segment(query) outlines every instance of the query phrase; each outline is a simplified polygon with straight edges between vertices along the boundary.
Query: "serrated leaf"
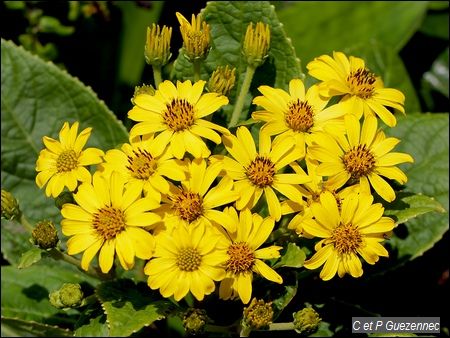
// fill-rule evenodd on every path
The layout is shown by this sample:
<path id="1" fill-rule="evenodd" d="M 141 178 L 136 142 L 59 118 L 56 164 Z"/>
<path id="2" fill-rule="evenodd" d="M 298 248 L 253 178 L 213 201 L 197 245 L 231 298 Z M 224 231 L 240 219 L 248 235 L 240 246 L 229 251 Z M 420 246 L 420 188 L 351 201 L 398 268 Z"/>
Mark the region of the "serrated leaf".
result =
<path id="1" fill-rule="evenodd" d="M 286 251 L 280 259 L 273 267 L 274 268 L 285 267 L 289 267 L 298 268 L 303 266 L 304 261 L 306 257 L 306 255 L 304 251 L 294 243 L 289 242 Z"/>
<path id="2" fill-rule="evenodd" d="M 82 313 L 80 318 L 75 327 L 74 336 L 77 337 L 109 337 L 109 330 L 106 321 L 106 316 L 100 309 L 94 308 L 89 308 Z"/>
<path id="3" fill-rule="evenodd" d="M 69 337 L 73 336 L 73 332 L 67 329 L 65 329 L 55 326 L 40 323 L 33 321 L 26 321 L 21 319 L 4 317 L 2 315 L 1 322 L 1 336 L 4 337 Z"/>
<path id="4" fill-rule="evenodd" d="M 385 215 L 393 218 L 397 224 L 405 223 L 411 219 L 430 212 L 436 212 L 445 213 L 445 210 L 440 203 L 435 200 L 434 198 L 422 195 L 414 195 L 410 193 L 402 193 L 397 194 L 396 200 L 392 203 L 385 205 Z"/>
<path id="5" fill-rule="evenodd" d="M 404 239 L 395 236 L 389 240 L 389 245 L 396 250 L 399 259 L 413 259 L 421 255 L 440 240 L 449 227 L 448 217 L 449 197 L 449 119 L 448 114 L 432 114 L 422 114 L 410 115 L 405 118 L 399 119 L 397 127 L 385 130 L 389 136 L 395 136 L 401 140 L 395 151 L 410 153 L 416 161 L 412 164 L 403 164 L 399 166 L 406 173 L 408 180 L 404 192 L 416 193 L 434 197 L 446 211 L 446 213 L 431 213 L 412 219 L 405 223 L 408 234 Z"/>
<path id="6" fill-rule="evenodd" d="M 21 224 L 16 221 L 10 221 L 2 218 L 1 223 L 1 251 L 5 259 L 11 264 L 16 266 L 19 264 L 22 254 L 32 248 L 32 245 L 29 240 L 31 238 L 31 234 Z"/>
<path id="7" fill-rule="evenodd" d="M 171 304 L 168 300 L 159 300 L 144 282 L 136 284 L 132 281 L 127 279 L 122 279 L 115 281 L 102 283 L 97 289 L 96 293 L 106 314 L 111 336 L 128 336 L 144 327 L 149 325 L 155 321 L 166 317 L 166 311 L 170 308 Z"/>
<path id="8" fill-rule="evenodd" d="M 1 185 L 13 193 L 20 202 L 21 208 L 32 222 L 47 218 L 56 221 L 60 219 L 59 210 L 55 207 L 52 199 L 46 198 L 44 192 L 38 189 L 35 182 L 35 163 L 40 150 L 44 148 L 41 138 L 46 135 L 57 139 L 60 129 L 65 121 L 80 121 L 80 129 L 93 126 L 93 131 L 87 145 L 105 150 L 115 147 L 118 143 L 126 142 L 128 138 L 126 129 L 99 99 L 91 89 L 50 62 L 46 62 L 8 41 L 1 39 L 1 77 L 2 81 L 1 100 L 1 158 L 2 166 Z"/>
<path id="9" fill-rule="evenodd" d="M 20 261 L 17 268 L 22 269 L 27 268 L 41 260 L 43 252 L 45 252 L 43 250 L 37 247 L 33 247 L 33 248 L 29 250 L 22 254 Z"/>

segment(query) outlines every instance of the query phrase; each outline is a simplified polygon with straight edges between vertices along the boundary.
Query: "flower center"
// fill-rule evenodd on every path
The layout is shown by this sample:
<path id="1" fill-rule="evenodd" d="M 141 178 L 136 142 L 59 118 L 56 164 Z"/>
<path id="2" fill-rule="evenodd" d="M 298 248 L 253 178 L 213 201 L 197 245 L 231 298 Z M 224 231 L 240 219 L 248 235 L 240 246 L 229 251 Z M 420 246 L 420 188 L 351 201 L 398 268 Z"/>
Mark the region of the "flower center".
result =
<path id="1" fill-rule="evenodd" d="M 128 161 L 129 165 L 127 167 L 131 173 L 132 176 L 138 179 L 143 179 L 145 180 L 152 176 L 155 171 L 156 166 L 156 162 L 152 155 L 146 150 L 141 149 L 137 150 L 133 150 L 134 157 L 128 155 Z"/>
<path id="2" fill-rule="evenodd" d="M 173 204 L 172 208 L 175 210 L 179 217 L 185 220 L 190 223 L 196 219 L 203 214 L 202 197 L 197 193 L 195 193 L 188 191 L 183 190 L 175 196 L 169 197 Z"/>
<path id="3" fill-rule="evenodd" d="M 362 68 L 357 69 L 357 70 L 350 73 L 347 78 L 347 82 L 349 86 L 352 93 L 364 99 L 370 98 L 372 96 L 374 89 L 374 84 L 376 80 L 375 74 L 371 73 L 368 69 Z"/>
<path id="4" fill-rule="evenodd" d="M 195 248 L 184 248 L 179 251 L 176 260 L 176 264 L 180 270 L 185 271 L 191 272 L 197 270 L 198 270 L 199 266 L 201 265 L 202 257 L 199 253 Z"/>
<path id="5" fill-rule="evenodd" d="M 334 243 L 335 248 L 340 254 L 355 253 L 357 249 L 361 247 L 362 241 L 362 237 L 359 231 L 354 225 L 350 224 L 341 224 L 332 231 L 331 241 Z"/>
<path id="6" fill-rule="evenodd" d="M 274 179 L 275 171 L 275 166 L 271 160 L 267 158 L 258 155 L 250 164 L 246 169 L 247 171 L 247 176 L 252 183 L 257 186 L 261 188 L 272 184 Z"/>
<path id="7" fill-rule="evenodd" d="M 98 212 L 93 215 L 93 226 L 97 233 L 106 240 L 114 238 L 126 228 L 125 217 L 123 211 L 114 207 L 106 206 L 106 207 L 99 209 Z"/>
<path id="8" fill-rule="evenodd" d="M 183 99 L 176 98 L 171 101 L 171 103 L 166 105 L 166 110 L 163 114 L 163 118 L 168 127 L 172 130 L 176 132 L 190 127 L 194 122 L 194 108 L 187 100 Z"/>
<path id="9" fill-rule="evenodd" d="M 61 153 L 58 157 L 56 161 L 56 168 L 58 173 L 65 172 L 69 172 L 78 167 L 78 158 L 74 150 L 66 150 Z"/>
<path id="10" fill-rule="evenodd" d="M 255 256 L 253 250 L 251 250 L 245 242 L 241 242 L 230 245 L 227 252 L 229 258 L 226 263 L 226 270 L 234 273 L 235 274 L 248 271 L 253 267 L 255 260 Z"/>
<path id="11" fill-rule="evenodd" d="M 313 110 L 311 106 L 305 101 L 301 101 L 298 99 L 289 103 L 288 107 L 288 111 L 285 115 L 285 122 L 289 128 L 295 131 L 301 132 L 305 132 L 309 130 L 314 124 L 313 117 Z"/>
<path id="12" fill-rule="evenodd" d="M 354 147 L 343 155 L 343 162 L 346 169 L 351 175 L 353 179 L 358 179 L 363 176 L 367 176 L 373 168 L 375 164 L 375 158 L 373 154 L 367 149 L 365 144 L 361 144 Z"/>

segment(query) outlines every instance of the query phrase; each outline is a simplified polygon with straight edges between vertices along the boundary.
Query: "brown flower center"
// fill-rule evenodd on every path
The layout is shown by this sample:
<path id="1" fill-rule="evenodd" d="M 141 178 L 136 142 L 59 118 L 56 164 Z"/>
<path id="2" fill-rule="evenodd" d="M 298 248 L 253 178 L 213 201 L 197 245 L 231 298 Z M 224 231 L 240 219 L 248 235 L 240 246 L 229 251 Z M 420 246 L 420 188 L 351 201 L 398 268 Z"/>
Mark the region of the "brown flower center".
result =
<path id="1" fill-rule="evenodd" d="M 123 211 L 119 209 L 110 206 L 106 206 L 106 207 L 99 209 L 98 212 L 93 215 L 93 226 L 97 233 L 106 240 L 114 238 L 126 228 L 125 217 Z"/>
<path id="2" fill-rule="evenodd" d="M 163 118 L 166 124 L 171 130 L 176 132 L 182 130 L 186 129 L 193 125 L 194 121 L 194 107 L 187 100 L 183 99 L 176 98 L 171 101 L 171 103 L 166 105 L 166 110 L 163 114 Z"/>
<path id="3" fill-rule="evenodd" d="M 341 224 L 334 229 L 331 238 L 331 240 L 334 244 L 335 249 L 341 254 L 356 253 L 356 250 L 361 247 L 362 241 L 362 237 L 357 227 L 351 224 Z"/>
<path id="4" fill-rule="evenodd" d="M 263 188 L 272 184 L 274 179 L 275 171 L 275 166 L 273 162 L 269 159 L 258 155 L 250 164 L 246 169 L 247 176 L 252 183 L 258 187 Z"/>
<path id="5" fill-rule="evenodd" d="M 185 271 L 191 272 L 197 270 L 201 264 L 202 260 L 202 257 L 198 251 L 194 248 L 184 248 L 179 251 L 176 260 L 176 264 L 180 270 Z"/>
<path id="6" fill-rule="evenodd" d="M 285 122 L 289 128 L 295 131 L 301 132 L 305 132 L 309 130 L 314 124 L 313 117 L 313 108 L 309 105 L 307 101 L 301 101 L 298 99 L 289 103 L 288 107 L 288 111 L 285 115 Z"/>
<path id="7" fill-rule="evenodd" d="M 56 168 L 58 173 L 65 172 L 69 172 L 78 167 L 78 158 L 74 150 L 66 150 L 61 153 L 58 157 L 56 161 Z"/>
<path id="8" fill-rule="evenodd" d="M 194 221 L 203 214 L 202 198 L 198 193 L 190 192 L 191 191 L 180 190 L 182 191 L 174 196 L 169 197 L 172 202 L 172 207 L 178 215 L 181 218 L 185 220 L 190 223 Z"/>
<path id="9" fill-rule="evenodd" d="M 363 99 L 366 99 L 371 97 L 374 91 L 374 84 L 376 80 L 375 74 L 371 73 L 368 69 L 364 68 L 360 68 L 350 73 L 347 78 L 347 82 L 349 86 L 352 93 L 358 96 Z"/>
<path id="10" fill-rule="evenodd" d="M 360 144 L 354 147 L 344 154 L 342 159 L 347 172 L 349 172 L 354 179 L 358 179 L 363 176 L 367 176 L 372 170 L 375 165 L 375 157 L 366 146 L 365 144 Z"/>
<path id="11" fill-rule="evenodd" d="M 129 165 L 127 167 L 131 173 L 132 176 L 138 179 L 143 179 L 145 180 L 152 176 L 155 171 L 156 167 L 156 161 L 150 153 L 147 150 L 139 149 L 133 151 L 134 156 L 127 156 Z"/>
<path id="12" fill-rule="evenodd" d="M 254 264 L 255 260 L 255 256 L 253 250 L 249 248 L 245 242 L 241 242 L 230 245 L 227 252 L 229 258 L 226 263 L 226 270 L 232 272 L 236 274 L 244 272 L 251 270 Z"/>

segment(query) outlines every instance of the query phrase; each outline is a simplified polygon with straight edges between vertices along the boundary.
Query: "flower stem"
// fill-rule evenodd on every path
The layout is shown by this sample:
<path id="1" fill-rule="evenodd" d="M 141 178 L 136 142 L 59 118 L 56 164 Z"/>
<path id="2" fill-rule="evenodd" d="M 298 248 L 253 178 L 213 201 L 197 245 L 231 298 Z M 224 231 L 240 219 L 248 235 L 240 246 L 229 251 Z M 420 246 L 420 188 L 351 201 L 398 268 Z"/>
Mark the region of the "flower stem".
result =
<path id="1" fill-rule="evenodd" d="M 194 60 L 193 62 L 194 78 L 194 82 L 196 82 L 200 80 L 201 78 L 201 71 L 200 73 L 201 65 L 201 61 L 197 60 Z"/>
<path id="2" fill-rule="evenodd" d="M 256 70 L 256 68 L 250 65 L 247 65 L 247 67 L 243 83 L 242 84 L 239 95 L 234 108 L 231 119 L 228 126 L 229 128 L 234 126 L 238 123 L 242 110 L 246 96 L 248 92 L 254 75 Z"/>
<path id="3" fill-rule="evenodd" d="M 22 213 L 20 217 L 19 223 L 20 222 L 30 233 L 32 232 L 34 228 L 31 224 L 27 219 L 23 213 Z"/>
<path id="4" fill-rule="evenodd" d="M 289 322 L 285 323 L 271 323 L 269 326 L 269 330 L 272 331 L 279 331 L 290 330 L 294 330 L 295 328 L 293 322 Z"/>
<path id="5" fill-rule="evenodd" d="M 162 81 L 162 77 L 161 66 L 152 66 L 153 70 L 154 81 L 155 83 L 155 87 L 157 90 L 159 85 Z"/>

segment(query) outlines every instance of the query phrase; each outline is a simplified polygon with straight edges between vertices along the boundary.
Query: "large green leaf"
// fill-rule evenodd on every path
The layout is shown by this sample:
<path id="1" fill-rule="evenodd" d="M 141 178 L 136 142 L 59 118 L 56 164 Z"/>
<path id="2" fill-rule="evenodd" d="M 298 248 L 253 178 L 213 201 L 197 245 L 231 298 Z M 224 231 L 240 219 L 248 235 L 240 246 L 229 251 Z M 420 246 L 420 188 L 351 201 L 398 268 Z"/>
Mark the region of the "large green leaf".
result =
<path id="1" fill-rule="evenodd" d="M 269 56 L 263 65 L 258 68 L 254 77 L 250 91 L 255 90 L 259 85 L 264 84 L 286 89 L 291 79 L 302 77 L 300 66 L 300 61 L 296 56 L 290 40 L 287 37 L 282 25 L 278 19 L 273 5 L 268 2 L 210 1 L 201 13 L 211 27 L 212 48 L 202 68 L 202 78 L 207 80 L 209 76 L 219 65 L 236 67 L 236 85 L 230 95 L 230 103 L 234 104 L 245 74 L 246 64 L 241 51 L 242 43 L 248 24 L 260 21 L 270 25 L 271 35 L 271 42 Z M 187 61 L 184 56 L 180 53 L 174 64 L 173 77 L 177 79 L 192 79 L 193 75 L 192 64 Z M 247 111 L 252 97 L 249 93 L 243 110 Z M 241 120 L 247 119 L 243 116 Z"/>
<path id="2" fill-rule="evenodd" d="M 127 141 L 127 131 L 123 126 L 89 87 L 84 86 L 79 80 L 71 76 L 51 63 L 46 62 L 8 41 L 1 40 L 1 81 L 2 86 L 1 95 L 1 167 L 2 173 L 1 182 L 2 188 L 6 189 L 13 193 L 20 202 L 21 208 L 32 221 L 54 217 L 59 214 L 59 210 L 55 207 L 52 199 L 46 198 L 43 191 L 39 191 L 34 181 L 35 177 L 35 163 L 40 150 L 43 149 L 42 137 L 46 135 L 58 139 L 58 133 L 65 121 L 73 122 L 79 120 L 81 128 L 93 127 L 93 133 L 87 145 L 100 148 L 104 150 L 114 147 L 119 143 Z"/>
<path id="3" fill-rule="evenodd" d="M 24 228 L 21 224 L 15 221 L 9 221 L 5 219 L 1 219 L 1 251 L 4 258 L 11 264 L 17 266 L 19 263 L 23 254 L 32 248 L 33 246 L 29 240 L 31 237 L 31 233 Z"/>
<path id="4" fill-rule="evenodd" d="M 440 240 L 449 227 L 448 217 L 449 197 L 449 119 L 448 114 L 415 114 L 399 120 L 397 127 L 386 130 L 387 134 L 398 138 L 402 141 L 394 150 L 411 154 L 415 160 L 414 164 L 399 165 L 409 178 L 404 191 L 416 194 L 421 194 L 434 197 L 445 209 L 447 213 L 429 213 L 406 222 L 407 236 L 394 236 L 388 243 L 397 251 L 399 259 L 412 259 L 421 255 Z"/>
<path id="5" fill-rule="evenodd" d="M 287 2 L 279 7 L 277 11 L 279 19 L 285 26 L 287 34 L 292 38 L 296 51 L 304 62 L 309 62 L 315 57 L 325 54 L 330 54 L 333 50 L 344 51 L 353 46 L 376 40 L 397 52 L 401 49 L 420 26 L 427 8 L 427 1 L 414 2 L 410 1 L 403 2 L 397 1 L 334 1 L 330 2 L 310 1 L 302 1 L 300 2 Z"/>
<path id="6" fill-rule="evenodd" d="M 69 330 L 60 328 L 56 326 L 53 326 L 32 321 L 27 321 L 20 319 L 15 318 L 11 318 L 1 317 L 1 336 L 4 337 L 72 337 L 73 333 Z"/>
<path id="7" fill-rule="evenodd" d="M 96 291 L 98 297 L 106 314 L 111 336 L 128 336 L 144 327 L 149 325 L 155 321 L 166 317 L 166 312 L 169 308 L 171 304 L 168 300 L 157 300 L 153 293 L 145 283 L 139 283 L 136 285 L 133 281 L 126 279 L 122 279 L 117 281 L 107 282 L 100 285 Z"/>

